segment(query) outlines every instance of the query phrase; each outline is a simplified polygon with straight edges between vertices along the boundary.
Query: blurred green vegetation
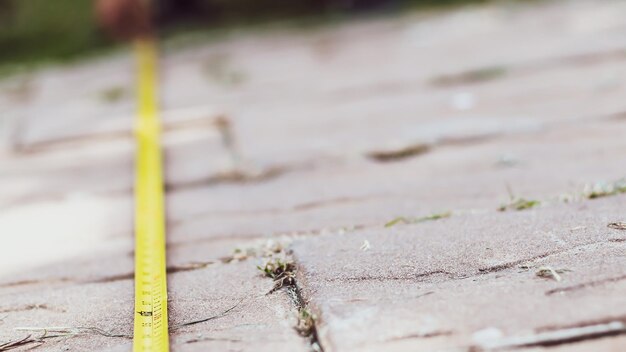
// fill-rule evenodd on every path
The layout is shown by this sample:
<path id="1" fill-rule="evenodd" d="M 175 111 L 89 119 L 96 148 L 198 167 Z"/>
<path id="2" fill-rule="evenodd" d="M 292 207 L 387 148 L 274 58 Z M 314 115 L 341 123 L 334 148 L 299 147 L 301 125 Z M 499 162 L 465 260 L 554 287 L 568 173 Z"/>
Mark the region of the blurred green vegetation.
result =
<path id="1" fill-rule="evenodd" d="M 92 0 L 0 0 L 0 71 L 5 70 L 9 67 L 24 66 L 50 61 L 63 61 L 75 58 L 91 51 L 109 46 L 110 42 L 99 32 L 95 21 Z"/>
<path id="2" fill-rule="evenodd" d="M 36 65 L 52 62 L 64 62 L 107 50 L 115 45 L 98 30 L 93 7 L 94 0 L 0 0 L 0 75 Z M 209 23 L 212 29 L 229 28 L 266 23 L 279 19 L 289 19 L 291 24 L 297 23 L 297 18 L 304 18 L 303 23 L 321 23 L 326 19 L 344 18 L 345 14 L 368 9 L 376 8 L 380 11 L 401 11 L 407 8 L 418 6 L 438 6 L 481 1 L 477 0 L 357 0 L 350 1 L 333 0 L 182 0 L 187 6 L 187 12 L 179 10 L 174 15 L 166 19 L 165 33 L 177 35 L 189 28 L 206 28 Z"/>

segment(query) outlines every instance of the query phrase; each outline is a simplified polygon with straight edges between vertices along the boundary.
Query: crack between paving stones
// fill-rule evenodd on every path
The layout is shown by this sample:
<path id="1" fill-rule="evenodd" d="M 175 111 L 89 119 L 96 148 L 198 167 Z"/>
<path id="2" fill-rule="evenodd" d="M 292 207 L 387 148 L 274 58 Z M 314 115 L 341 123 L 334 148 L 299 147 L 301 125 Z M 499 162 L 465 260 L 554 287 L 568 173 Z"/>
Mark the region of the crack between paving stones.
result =
<path id="1" fill-rule="evenodd" d="M 88 280 L 84 280 L 68 278 L 63 278 L 44 280 L 24 280 L 0 284 L 0 288 L 11 287 L 35 285 L 36 284 L 64 283 L 73 284 L 107 283 L 134 279 L 134 272 L 119 274 Z M 167 274 L 171 274 L 181 272 L 200 270 L 218 262 L 216 261 L 208 261 L 206 262 L 192 262 L 184 264 L 168 266 L 166 269 Z"/>
<path id="2" fill-rule="evenodd" d="M 214 236 L 210 238 L 198 238 L 191 241 L 173 243 L 167 244 L 174 246 L 181 246 L 191 242 L 202 242 L 215 240 L 237 238 L 254 240 L 255 239 L 287 235 L 298 236 L 312 236 L 319 235 L 326 232 L 330 233 L 335 232 L 353 230 L 359 230 L 380 227 L 380 223 L 368 223 L 348 226 L 338 227 L 331 229 L 326 228 L 303 231 L 282 231 L 269 234 L 246 234 Z M 314 207 L 323 207 L 330 204 L 347 202 L 348 198 L 351 203 L 353 201 L 375 199 L 377 197 L 364 197 L 359 199 L 342 197 L 326 202 L 316 202 L 305 204 L 304 208 L 308 211 L 314 204 Z M 303 210 L 300 205 L 290 209 L 271 209 L 266 211 L 271 214 L 279 212 L 289 213 L 293 211 L 299 211 Z M 452 211 L 456 214 L 467 214 L 471 215 L 476 212 L 468 212 L 468 209 Z M 616 243 L 625 242 L 626 238 L 612 238 L 607 241 Z M 181 220 L 171 223 L 170 226 L 177 226 L 185 220 Z M 247 213 L 235 213 L 234 216 L 245 215 Z M 259 211 L 253 211 L 249 213 L 259 214 Z M 589 199 L 584 199 L 579 202 L 591 201 Z M 211 215 L 219 215 L 212 212 Z M 541 202 L 545 204 L 551 204 L 546 202 Z M 416 224 L 407 224 L 411 226 Z M 490 270 L 487 268 L 484 270 Z M 208 214 L 203 215 L 207 216 Z"/>
<path id="3" fill-rule="evenodd" d="M 463 279 L 479 275 L 486 274 L 508 269 L 525 262 L 530 262 L 583 247 L 600 243 L 622 243 L 626 241 L 624 238 L 612 238 L 604 241 L 598 241 L 589 243 L 558 251 L 554 251 L 538 255 L 533 257 L 479 269 L 477 274 L 466 276 L 454 277 L 454 274 L 439 270 L 429 273 L 418 274 L 417 276 L 403 277 L 377 277 L 345 278 L 341 279 L 346 281 L 381 280 L 413 280 L 420 277 L 425 277 L 436 274 L 450 275 L 450 279 Z M 90 283 L 109 282 L 133 279 L 133 273 L 128 273 L 92 280 L 82 281 L 78 281 L 68 278 L 61 278 L 50 280 L 25 280 L 0 284 L 0 288 L 22 286 L 44 283 Z M 194 263 L 190 266 L 182 266 L 168 267 L 168 273 L 202 269 L 214 262 L 200 264 Z M 299 232 L 292 234 L 299 236 L 315 236 L 327 231 L 329 232 L 345 230 L 347 228 L 343 227 L 332 230 L 325 229 Z M 353 226 L 351 230 L 359 230 L 379 226 L 370 224 Z M 182 242 L 180 243 L 171 243 L 167 246 L 175 246 L 184 245 L 187 243 Z M 262 238 L 267 237 L 260 235 L 256 236 L 252 235 L 249 239 Z M 592 282 L 584 286 L 586 287 L 593 286 L 598 284 Z M 205 241 L 204 239 L 198 239 L 193 243 Z M 273 234 L 272 236 L 281 235 L 285 232 Z M 224 236 L 222 237 L 231 239 L 234 236 Z M 573 290 L 577 289 L 577 286 L 570 289 Z M 546 294 L 553 294 L 549 290 Z M 215 237 L 206 240 L 215 240 Z M 247 239 L 249 237 L 243 236 Z"/>
<path id="4" fill-rule="evenodd" d="M 466 85 L 483 83 L 495 81 L 501 78 L 512 74 L 521 75 L 526 75 L 544 71 L 557 67 L 572 66 L 577 67 L 615 61 L 623 61 L 626 57 L 626 49 L 622 48 L 616 49 L 576 54 L 531 61 L 515 65 L 499 65 L 479 67 L 461 72 L 436 76 L 431 79 L 431 84 L 437 87 L 448 88 Z"/>
<path id="5" fill-rule="evenodd" d="M 617 336 L 626 334 L 626 317 L 620 316 L 621 317 L 609 318 L 593 321 L 581 322 L 569 325 L 544 327 L 535 330 L 535 334 L 501 338 L 489 341 L 482 344 L 469 346 L 468 352 L 496 351 L 525 349 L 533 347 L 551 347 L 572 344 L 602 338 Z"/>
<path id="6" fill-rule="evenodd" d="M 257 268 L 264 272 L 266 277 L 271 277 L 274 282 L 274 286 L 266 295 L 276 294 L 280 291 L 284 291 L 298 313 L 298 319 L 297 324 L 293 328 L 299 335 L 306 339 L 309 346 L 312 352 L 324 352 L 324 348 L 319 338 L 317 327 L 318 322 L 316 316 L 310 311 L 307 303 L 302 294 L 302 289 L 296 277 L 297 267 L 289 253 L 285 262 L 270 258 L 264 268 L 259 266 Z"/>
<path id="7" fill-rule="evenodd" d="M 243 341 L 244 340 L 238 339 L 218 338 L 213 338 L 208 337 L 204 338 L 197 338 L 188 340 L 183 342 L 185 344 L 191 344 L 204 342 L 213 341 L 218 341 L 234 343 L 239 343 Z"/>
<path id="8" fill-rule="evenodd" d="M 166 184 L 166 188 L 170 191 L 174 191 L 180 189 L 192 189 L 197 187 L 217 185 L 228 183 L 234 183 L 236 184 L 261 182 L 273 179 L 289 172 L 307 170 L 315 167 L 313 162 L 308 162 L 282 165 L 270 167 L 259 175 L 246 175 L 246 173 L 239 170 L 235 170 L 201 179 L 175 184 Z M 484 135 L 453 137 L 445 137 L 428 148 L 430 152 L 440 146 L 463 146 L 480 143 L 491 140 L 495 140 L 506 136 L 510 136 L 510 133 L 489 133 Z M 589 116 L 572 120 L 560 121 L 555 122 L 546 127 L 563 125 L 578 121 L 612 121 L 620 119 L 626 116 L 626 111 L 599 115 Z M 52 200 L 60 201 L 66 197 L 62 194 L 52 194 L 43 196 L 30 197 L 22 199 L 18 199 L 4 206 L 0 206 L 0 210 L 23 204 L 27 204 L 33 201 Z M 104 197 L 118 197 L 127 195 L 132 189 L 122 189 L 120 190 L 112 190 L 104 192 L 90 192 L 94 195 Z M 297 205 L 292 208 L 284 209 L 263 209 L 254 211 L 255 214 L 268 212 L 270 213 L 279 211 L 287 213 L 293 211 L 305 210 L 309 208 L 307 203 L 301 205 Z M 316 202 L 315 207 L 322 207 L 332 203 L 332 201 L 327 204 L 323 201 Z M 514 134 L 524 134 L 529 132 L 522 131 Z M 110 132 L 114 134 L 119 132 Z"/>
<path id="9" fill-rule="evenodd" d="M 392 338 L 385 341 L 398 341 L 410 339 L 423 339 L 439 337 L 446 336 L 450 336 L 454 334 L 454 332 L 450 330 L 443 330 L 441 331 L 435 331 L 426 333 L 418 334 L 420 333 L 405 335 L 401 336 Z"/>
<path id="10" fill-rule="evenodd" d="M 40 332 L 42 336 L 35 336 L 31 333 L 21 339 L 0 343 L 0 352 L 12 350 L 17 348 L 31 346 L 28 350 L 33 349 L 45 344 L 46 340 L 58 338 L 68 338 L 89 335 L 97 335 L 109 338 L 117 338 L 132 339 L 132 335 L 118 334 L 95 327 L 52 327 L 32 328 L 17 328 L 18 331 Z"/>
<path id="11" fill-rule="evenodd" d="M 569 248 L 564 248 L 560 250 L 556 250 L 533 256 L 529 258 L 517 260 L 484 268 L 478 269 L 478 273 L 472 276 L 482 275 L 485 274 L 498 272 L 503 270 L 510 269 L 518 265 L 526 263 L 530 263 L 556 255 L 558 255 L 583 248 L 592 246 L 600 244 L 609 244 L 620 243 L 613 241 L 611 238 L 606 240 L 594 241 L 577 245 Z"/>
<path id="12" fill-rule="evenodd" d="M 517 260 L 484 268 L 479 268 L 477 273 L 466 275 L 459 275 L 440 269 L 418 274 L 405 276 L 370 276 L 335 278 L 329 278 L 325 280 L 326 282 L 342 281 L 350 282 L 369 281 L 377 280 L 382 281 L 394 280 L 401 281 L 409 281 L 432 276 L 441 275 L 447 276 L 449 280 L 457 280 L 469 278 L 510 269 L 518 265 L 525 263 L 531 263 L 537 260 L 546 258 L 582 248 L 599 244 L 620 244 L 625 243 L 626 239 L 612 239 L 591 242 L 560 250 L 553 251 L 527 258 Z M 77 280 L 69 278 L 60 278 L 48 280 L 25 280 L 0 284 L 0 288 L 23 286 L 48 283 L 84 284 L 95 283 L 106 283 L 134 279 L 134 273 L 130 272 L 122 274 L 105 277 L 89 280 Z M 167 273 L 170 274 L 189 271 L 200 270 L 224 260 L 201 262 L 192 262 L 179 265 L 167 266 Z M 609 282 L 613 282 L 622 280 L 621 276 L 617 278 L 595 281 L 584 284 L 573 286 L 565 291 L 574 290 L 596 286 Z M 303 232 L 300 236 L 310 235 L 313 236 L 320 234 L 313 232 Z M 265 238 L 265 236 L 260 236 L 248 238 L 251 240 Z M 554 289 L 555 292 L 547 291 L 547 295 L 557 293 L 559 289 Z M 167 244 L 177 246 L 187 244 L 185 243 Z M 362 229 L 365 227 L 360 227 L 356 229 Z M 193 242 L 201 242 L 201 240 Z"/>
<path id="13" fill-rule="evenodd" d="M 250 171 L 238 169 L 234 169 L 218 173 L 205 177 L 192 180 L 175 182 L 165 182 L 164 188 L 166 193 L 179 191 L 192 190 L 196 188 L 209 187 L 227 184 L 235 185 L 246 184 L 257 184 L 273 180 L 289 173 L 299 172 L 308 170 L 312 170 L 316 168 L 314 162 L 306 163 L 286 165 L 274 165 L 258 171 Z M 40 201 L 56 202 L 60 202 L 66 199 L 68 195 L 61 193 L 46 193 L 16 198 L 4 205 L 0 206 L 0 210 L 7 209 Z M 121 188 L 110 190 L 87 192 L 92 196 L 110 199 L 132 195 L 133 188 Z M 249 212 L 255 214 L 273 213 L 303 210 L 297 208 L 302 207 L 306 208 L 309 204 L 306 203 L 286 209 L 262 209 Z M 234 216 L 241 215 L 245 215 L 247 212 L 232 212 Z M 204 215 L 205 216 L 210 215 L 225 216 L 218 212 Z M 320 206 L 324 206 L 324 201 L 320 201 Z M 329 203 L 333 203 L 332 199 Z"/>
<path id="14" fill-rule="evenodd" d="M 42 279 L 22 280 L 0 284 L 0 288 L 16 287 L 32 285 L 37 284 L 43 284 L 66 283 L 71 283 L 76 281 L 69 278 L 61 277 L 63 278 L 49 279 Z"/>
<path id="15" fill-rule="evenodd" d="M 569 286 L 558 288 L 552 289 L 545 292 L 545 295 L 549 296 L 554 294 L 571 292 L 593 287 L 600 286 L 611 283 L 620 282 L 618 281 L 626 280 L 626 275 L 620 276 L 591 281 Z"/>
<path id="16" fill-rule="evenodd" d="M 299 316 L 299 320 L 304 311 L 306 314 L 310 314 L 309 310 L 308 305 L 302 296 L 300 286 L 299 288 L 299 284 L 296 280 L 293 285 L 287 287 L 287 293 L 292 303 L 298 311 Z M 324 352 L 324 348 L 320 342 L 317 327 L 318 322 L 314 319 L 308 336 L 303 335 L 303 333 L 295 328 L 303 337 L 308 339 L 308 343 L 312 351 L 317 352 Z"/>
<path id="17" fill-rule="evenodd" d="M 444 270 L 436 270 L 427 272 L 414 275 L 402 276 L 371 276 L 349 277 L 339 277 L 327 278 L 323 281 L 330 282 L 349 282 L 372 281 L 413 281 L 417 279 L 426 278 L 433 276 L 441 275 L 446 276 L 450 279 L 458 279 L 455 274 Z"/>
<path id="18" fill-rule="evenodd" d="M 172 332 L 184 327 L 191 326 L 199 324 L 224 317 L 239 306 L 240 306 L 244 299 L 240 299 L 236 304 L 229 308 L 218 314 L 214 315 L 204 318 L 196 320 L 169 326 L 169 331 Z"/>
<path id="19" fill-rule="evenodd" d="M 95 141 L 100 143 L 124 139 L 133 139 L 133 130 L 118 129 L 118 130 L 95 132 L 72 136 L 68 136 L 29 143 L 24 144 L 21 140 L 21 134 L 19 134 L 12 140 L 13 152 L 20 156 L 25 155 L 44 154 L 48 152 L 61 150 L 65 148 L 77 147 L 90 144 Z M 221 115 L 206 119 L 206 117 L 179 121 L 164 121 L 162 128 L 163 133 L 202 127 L 214 127 L 221 118 L 225 118 Z"/>
<path id="20" fill-rule="evenodd" d="M 289 173 L 311 169 L 311 165 L 273 165 L 257 172 L 245 171 L 247 170 L 234 169 L 214 174 L 207 177 L 192 180 L 173 183 L 165 181 L 165 192 L 174 192 L 188 190 L 192 190 L 196 188 L 207 187 L 225 184 L 257 184 L 275 179 Z"/>
<path id="21" fill-rule="evenodd" d="M 66 310 L 62 308 L 60 308 L 52 307 L 46 304 L 28 304 L 26 305 L 20 306 L 13 308 L 0 308 L 0 313 L 19 312 L 29 311 L 34 310 L 46 310 L 50 311 L 63 313 L 67 311 Z"/>
<path id="22" fill-rule="evenodd" d="M 622 322 L 626 324 L 626 315 L 618 315 L 604 318 L 581 321 L 569 324 L 562 324 L 548 325 L 535 329 L 536 332 L 547 332 L 551 331 L 558 330 L 583 327 L 597 325 L 606 324 L 614 321 L 618 321 Z"/>
<path id="23" fill-rule="evenodd" d="M 385 199 L 402 198 L 403 196 L 375 194 L 362 196 L 347 196 L 308 202 L 300 203 L 288 208 L 273 208 L 257 209 L 241 211 L 213 211 L 205 213 L 196 214 L 191 218 L 182 219 L 171 222 L 170 226 L 178 226 L 183 222 L 194 220 L 196 221 L 212 217 L 220 217 L 218 218 L 230 217 L 268 215 L 288 214 L 316 209 L 338 204 L 347 204 Z"/>
<path id="24" fill-rule="evenodd" d="M 97 327 L 29 327 L 27 328 L 15 328 L 19 331 L 36 332 L 41 332 L 42 336 L 33 336 L 32 333 L 23 338 L 8 342 L 0 343 L 0 352 L 8 351 L 17 348 L 37 344 L 30 348 L 36 348 L 44 344 L 48 339 L 59 338 L 63 337 L 68 338 L 87 335 L 97 335 L 112 338 L 118 338 L 133 339 L 132 335 L 114 333 Z M 227 315 L 241 304 L 245 300 L 241 299 L 236 304 L 222 312 L 202 319 L 172 325 L 168 328 L 170 333 L 184 327 L 190 326 L 221 318 Z M 185 342 L 186 343 L 202 342 L 199 340 L 194 340 Z M 207 338 L 203 340 L 219 340 Z"/>
<path id="25" fill-rule="evenodd" d="M 290 237 L 305 237 L 321 235 L 325 233 L 341 232 L 342 231 L 346 232 L 377 227 L 381 225 L 378 222 L 377 224 L 357 225 L 346 227 L 339 227 L 330 229 L 326 228 L 306 231 L 282 231 L 265 234 L 258 233 L 256 234 L 237 234 L 213 236 L 205 238 L 194 238 L 176 242 L 167 242 L 168 248 L 182 247 L 199 243 L 238 239 L 244 241 L 250 241 L 287 236 Z"/>

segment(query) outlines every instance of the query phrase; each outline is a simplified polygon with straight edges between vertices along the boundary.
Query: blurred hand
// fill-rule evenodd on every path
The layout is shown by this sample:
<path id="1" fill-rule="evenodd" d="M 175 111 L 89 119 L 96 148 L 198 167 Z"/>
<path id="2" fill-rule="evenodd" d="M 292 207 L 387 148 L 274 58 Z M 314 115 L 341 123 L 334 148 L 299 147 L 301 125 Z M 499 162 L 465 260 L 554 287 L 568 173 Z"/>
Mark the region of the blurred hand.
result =
<path id="1" fill-rule="evenodd" d="M 139 0 L 97 0 L 96 7 L 97 16 L 100 24 L 104 29 L 108 33 L 115 38 L 128 40 L 151 35 L 151 16 L 150 11 L 145 1 Z"/>

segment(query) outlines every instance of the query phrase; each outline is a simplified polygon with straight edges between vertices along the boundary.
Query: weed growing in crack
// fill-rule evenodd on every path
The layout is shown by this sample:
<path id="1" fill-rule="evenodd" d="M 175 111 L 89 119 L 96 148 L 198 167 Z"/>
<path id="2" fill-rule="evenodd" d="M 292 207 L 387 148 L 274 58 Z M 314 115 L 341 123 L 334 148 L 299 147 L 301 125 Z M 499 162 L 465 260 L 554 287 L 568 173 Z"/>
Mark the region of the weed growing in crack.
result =
<path id="1" fill-rule="evenodd" d="M 264 273 L 264 276 L 271 278 L 274 282 L 274 287 L 266 294 L 270 294 L 284 287 L 294 286 L 295 282 L 295 278 L 296 268 L 294 262 L 285 261 L 276 258 L 268 261 L 262 266 L 257 266 L 258 269 Z"/>
<path id="2" fill-rule="evenodd" d="M 235 261 L 243 261 L 252 258 L 265 258 L 265 262 L 261 265 L 257 265 L 258 269 L 263 272 L 264 276 L 272 279 L 275 284 L 268 294 L 272 293 L 283 287 L 293 286 L 295 283 L 295 273 L 296 269 L 295 265 L 288 257 L 286 253 L 286 246 L 290 243 L 291 239 L 278 240 L 274 239 L 270 239 L 259 243 L 258 245 L 244 249 L 236 248 L 231 256 L 222 259 L 222 262 L 227 263 Z"/>
<path id="3" fill-rule="evenodd" d="M 556 199 L 557 202 L 566 203 L 578 202 L 587 199 L 592 199 L 616 195 L 626 193 L 626 178 L 622 178 L 612 182 L 603 182 L 589 183 L 585 185 L 582 191 L 577 191 L 573 193 L 560 194 Z M 517 211 L 529 209 L 545 203 L 537 200 L 531 200 L 515 196 L 507 184 L 507 190 L 509 194 L 510 200 L 508 203 L 504 204 L 497 208 L 498 211 L 506 211 L 508 210 Z M 544 202 L 548 204 L 552 203 L 549 199 Z"/>
<path id="4" fill-rule="evenodd" d="M 509 184 L 506 185 L 507 192 L 509 196 L 509 202 L 505 204 L 500 205 L 497 209 L 499 211 L 508 211 L 506 210 L 519 211 L 524 210 L 532 208 L 541 204 L 538 200 L 528 200 L 524 198 L 516 196 L 513 191 Z"/>
<path id="5" fill-rule="evenodd" d="M 505 211 L 510 210 L 519 211 L 528 209 L 532 208 L 541 204 L 539 201 L 535 200 L 529 200 L 522 198 L 518 198 L 511 200 L 511 202 L 510 203 L 501 205 L 498 209 L 498 211 Z"/>
<path id="6" fill-rule="evenodd" d="M 285 287 L 285 291 L 291 299 L 294 305 L 298 310 L 298 317 L 296 326 L 294 327 L 297 332 L 308 340 L 311 350 L 317 352 L 325 351 L 319 342 L 316 327 L 316 317 L 308 310 L 304 301 L 301 296 L 296 280 L 296 266 L 291 256 L 287 255 L 284 246 L 281 245 L 271 250 L 267 257 L 266 262 L 262 265 L 258 265 L 257 269 L 261 271 L 265 277 L 273 279 L 274 284 L 273 288 L 265 295 L 269 295 Z"/>
<path id="7" fill-rule="evenodd" d="M 427 216 L 416 218 L 398 217 L 388 222 L 383 226 L 388 227 L 393 226 L 397 224 L 411 224 L 423 222 L 428 221 L 437 220 L 450 217 L 453 214 L 450 210 L 445 212 L 432 214 Z"/>
<path id="8" fill-rule="evenodd" d="M 562 279 L 560 275 L 558 275 L 566 272 L 571 270 L 565 269 L 553 269 L 552 267 L 546 266 L 541 266 L 543 267 L 539 267 L 535 273 L 538 277 L 550 279 L 554 279 L 555 281 L 560 282 Z"/>
<path id="9" fill-rule="evenodd" d="M 252 258 L 270 258 L 284 254 L 285 249 L 292 239 L 283 238 L 281 239 L 271 239 L 259 242 L 257 245 L 246 248 L 238 248 L 234 249 L 233 254 L 227 257 L 222 258 L 221 261 L 224 263 L 243 261 Z"/>
<path id="10" fill-rule="evenodd" d="M 307 309 L 303 308 L 299 311 L 297 324 L 295 328 L 300 335 L 304 337 L 309 337 L 314 332 L 316 316 Z"/>
<path id="11" fill-rule="evenodd" d="M 623 178 L 609 183 L 603 182 L 598 182 L 594 184 L 586 184 L 582 194 L 585 198 L 592 199 L 624 193 L 626 193 L 626 178 Z"/>

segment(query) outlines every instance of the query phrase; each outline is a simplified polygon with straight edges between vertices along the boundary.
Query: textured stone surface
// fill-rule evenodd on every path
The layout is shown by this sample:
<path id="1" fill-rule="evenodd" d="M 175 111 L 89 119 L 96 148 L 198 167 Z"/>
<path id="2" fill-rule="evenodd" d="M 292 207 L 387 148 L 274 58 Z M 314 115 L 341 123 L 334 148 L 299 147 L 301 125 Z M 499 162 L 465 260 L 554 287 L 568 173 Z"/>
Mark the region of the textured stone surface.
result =
<path id="1" fill-rule="evenodd" d="M 302 305 L 316 314 L 319 342 L 326 351 L 478 351 L 509 347 L 525 351 L 622 351 L 625 345 L 626 303 L 626 232 L 606 227 L 611 222 L 624 221 L 625 195 L 590 200 L 582 196 L 586 188 L 624 178 L 625 86 L 626 5 L 620 1 L 579 1 L 518 4 L 497 4 L 348 22 L 315 30 L 236 33 L 219 40 L 187 47 L 166 42 L 161 67 L 168 236 L 168 282 L 172 351 L 306 351 L 312 346 L 294 328 Z M 126 336 L 131 334 L 133 294 L 133 62 L 128 51 L 115 56 L 71 67 L 49 69 L 0 82 L 0 344 L 28 335 L 15 327 L 94 327 Z M 283 290 L 267 295 L 273 284 L 257 268 L 260 250 L 278 242 L 296 260 L 299 298 Z M 107 337 L 90 333 L 47 339 L 37 350 L 129 351 L 129 337 Z M 539 205 L 523 211 L 497 212 L 512 196 L 541 201 Z M 450 218 L 384 227 L 397 216 L 415 218 L 452 211 Z M 564 270 L 559 281 L 535 275 L 542 265 Z M 613 328 L 602 338 L 590 338 L 584 330 Z M 235 248 L 258 251 L 231 262 Z M 180 324 L 216 316 L 207 322 L 184 326 Z M 566 342 L 563 333 L 579 334 Z M 546 335 L 557 345 L 547 348 Z"/>
<path id="2" fill-rule="evenodd" d="M 263 350 L 307 351 L 306 342 L 293 331 L 296 318 L 295 307 L 287 296 L 279 294 L 264 296 L 272 287 L 272 281 L 264 279 L 256 268 L 248 263 L 223 264 L 187 271 L 177 271 L 169 275 L 168 292 L 170 328 L 173 350 Z M 132 328 L 133 287 L 132 278 L 122 275 L 117 277 L 100 278 L 100 282 L 62 282 L 56 287 L 45 282 L 30 284 L 32 289 L 12 292 L 5 287 L 0 295 L 2 303 L 0 309 L 3 327 L 21 327 L 36 328 L 45 327 L 98 328 L 107 334 L 124 335 L 120 337 L 106 337 L 93 332 L 84 333 L 77 337 L 64 337 L 47 339 L 40 349 L 48 351 L 67 350 L 129 350 L 131 342 Z M 2 328 L 0 332 L 0 339 L 4 341 L 15 340 L 28 336 L 29 332 Z M 193 257 L 193 253 L 174 252 L 169 252 L 174 261 Z M 196 324 L 192 322 L 216 316 L 213 320 Z M 105 268 L 92 267 L 91 272 L 106 272 Z M 41 336 L 42 331 L 31 331 L 32 336 Z"/>
<path id="3" fill-rule="evenodd" d="M 607 228 L 607 223 L 623 217 L 621 210 L 626 197 L 615 198 L 507 214 L 487 215 L 470 215 L 408 226 L 404 225 L 338 234 L 331 234 L 303 240 L 293 246 L 295 259 L 300 268 L 300 281 L 305 297 L 320 313 L 320 331 L 323 344 L 330 350 L 378 349 L 389 344 L 397 349 L 461 348 L 480 345 L 475 340 L 477 332 L 489 328 L 498 329 L 505 336 L 525 335 L 537 330 L 589 325 L 593 322 L 624 321 L 623 296 L 625 281 L 624 232 Z M 560 281 L 536 277 L 536 272 L 542 265 L 565 270 Z M 364 252 L 360 247 L 366 239 L 371 248 Z"/>

